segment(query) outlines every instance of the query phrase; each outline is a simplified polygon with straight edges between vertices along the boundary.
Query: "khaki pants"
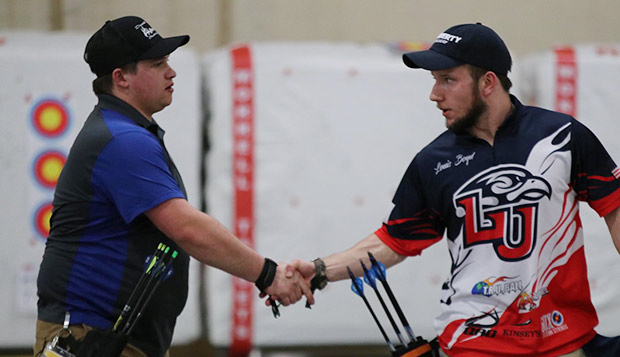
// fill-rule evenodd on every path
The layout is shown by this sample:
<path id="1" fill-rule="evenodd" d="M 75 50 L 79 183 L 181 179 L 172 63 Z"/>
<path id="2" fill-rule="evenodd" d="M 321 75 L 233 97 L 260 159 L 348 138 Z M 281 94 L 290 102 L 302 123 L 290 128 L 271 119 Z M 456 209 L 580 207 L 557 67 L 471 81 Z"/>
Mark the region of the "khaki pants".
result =
<path id="1" fill-rule="evenodd" d="M 570 353 L 559 356 L 557 357 L 586 357 L 585 353 L 582 348 L 577 350 Z M 444 353 L 443 350 L 439 349 L 439 355 L 442 357 L 450 357 Z"/>
<path id="2" fill-rule="evenodd" d="M 61 329 L 63 325 L 37 320 L 36 329 L 36 341 L 33 347 L 34 355 L 35 357 L 39 357 L 47 343 L 51 342 L 53 339 Z M 91 326 L 83 325 L 70 325 L 69 328 L 73 336 L 77 340 L 82 340 L 88 331 L 92 330 Z M 128 344 L 123 351 L 121 357 L 147 357 L 147 355 L 132 345 Z M 168 351 L 165 356 L 169 357 Z"/>

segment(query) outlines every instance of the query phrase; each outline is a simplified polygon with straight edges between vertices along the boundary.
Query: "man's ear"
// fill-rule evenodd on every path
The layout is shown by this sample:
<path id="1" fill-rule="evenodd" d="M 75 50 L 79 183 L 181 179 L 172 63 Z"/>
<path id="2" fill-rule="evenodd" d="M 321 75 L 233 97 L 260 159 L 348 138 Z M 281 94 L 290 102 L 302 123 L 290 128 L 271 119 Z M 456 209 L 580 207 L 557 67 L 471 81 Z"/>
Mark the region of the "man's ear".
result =
<path id="1" fill-rule="evenodd" d="M 480 79 L 479 86 L 482 95 L 487 96 L 491 94 L 496 87 L 500 84 L 499 79 L 495 73 L 491 71 L 487 71 Z"/>
<path id="2" fill-rule="evenodd" d="M 121 68 L 117 68 L 113 70 L 112 74 L 112 78 L 115 85 L 121 88 L 125 88 L 128 86 L 128 82 L 126 76 L 126 74 Z"/>

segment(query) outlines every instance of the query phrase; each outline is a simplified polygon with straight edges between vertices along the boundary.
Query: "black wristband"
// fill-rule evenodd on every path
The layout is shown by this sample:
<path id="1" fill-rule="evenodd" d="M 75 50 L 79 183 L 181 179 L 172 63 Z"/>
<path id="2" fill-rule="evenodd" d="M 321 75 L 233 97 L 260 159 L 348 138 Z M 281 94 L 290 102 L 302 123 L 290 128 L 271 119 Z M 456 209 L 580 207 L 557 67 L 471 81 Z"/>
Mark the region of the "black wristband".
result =
<path id="1" fill-rule="evenodd" d="M 315 265 L 315 276 L 311 280 L 311 288 L 313 291 L 317 289 L 322 290 L 326 286 L 328 282 L 326 272 L 326 266 L 323 260 L 318 258 L 313 261 Z"/>
<path id="2" fill-rule="evenodd" d="M 277 264 L 272 260 L 268 258 L 266 258 L 261 272 L 258 278 L 255 283 L 256 287 L 262 292 L 266 289 L 272 284 L 275 277 L 277 268 Z"/>

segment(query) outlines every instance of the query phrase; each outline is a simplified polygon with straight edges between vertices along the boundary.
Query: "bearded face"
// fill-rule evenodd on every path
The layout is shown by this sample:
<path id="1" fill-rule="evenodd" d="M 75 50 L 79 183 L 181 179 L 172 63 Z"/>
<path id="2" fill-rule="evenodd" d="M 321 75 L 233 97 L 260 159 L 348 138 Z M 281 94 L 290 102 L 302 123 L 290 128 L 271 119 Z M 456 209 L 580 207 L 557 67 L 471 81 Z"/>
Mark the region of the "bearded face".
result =
<path id="1" fill-rule="evenodd" d="M 471 89 L 472 95 L 472 99 L 469 107 L 463 116 L 457 117 L 451 122 L 446 124 L 447 129 L 455 133 L 460 134 L 467 133 L 469 129 L 473 127 L 478 121 L 481 115 L 487 111 L 488 106 L 482 99 L 477 87 L 475 83 L 472 83 Z"/>

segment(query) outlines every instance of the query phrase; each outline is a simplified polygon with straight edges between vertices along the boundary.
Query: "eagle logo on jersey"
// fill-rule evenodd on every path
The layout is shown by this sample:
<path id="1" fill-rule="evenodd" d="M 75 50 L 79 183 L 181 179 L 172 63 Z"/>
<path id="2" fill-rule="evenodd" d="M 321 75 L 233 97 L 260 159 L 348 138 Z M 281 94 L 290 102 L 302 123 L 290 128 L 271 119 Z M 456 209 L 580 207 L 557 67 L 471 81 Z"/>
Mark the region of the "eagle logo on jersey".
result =
<path id="1" fill-rule="evenodd" d="M 492 244 L 497 255 L 501 259 L 507 261 L 516 261 L 524 259 L 530 256 L 536 244 L 537 212 L 539 201 L 545 197 L 551 198 L 551 186 L 543 177 L 533 175 L 525 166 L 513 164 L 495 166 L 480 173 L 464 184 L 453 196 L 453 203 L 455 207 L 456 215 L 464 220 L 463 235 L 465 249 L 480 244 Z"/>

